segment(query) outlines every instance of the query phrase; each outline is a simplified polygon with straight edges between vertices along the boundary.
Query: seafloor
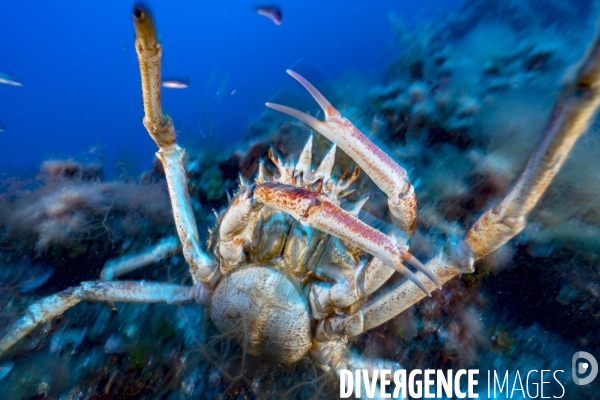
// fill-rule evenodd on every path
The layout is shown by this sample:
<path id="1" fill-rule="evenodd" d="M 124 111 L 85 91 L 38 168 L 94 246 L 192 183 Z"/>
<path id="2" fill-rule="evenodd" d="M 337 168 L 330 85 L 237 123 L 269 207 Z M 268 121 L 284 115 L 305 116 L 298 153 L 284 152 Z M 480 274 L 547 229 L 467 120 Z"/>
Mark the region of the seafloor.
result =
<path id="1" fill-rule="evenodd" d="M 431 258 L 448 238 L 459 237 L 486 208 L 497 202 L 518 176 L 539 137 L 567 68 L 579 59 L 594 33 L 594 18 L 599 10 L 590 2 L 477 0 L 465 3 L 457 12 L 421 24 L 407 32 L 399 20 L 391 17 L 401 55 L 376 87 L 365 88 L 359 79 L 344 81 L 345 94 L 329 99 L 336 105 L 353 104 L 341 111 L 375 141 L 381 144 L 410 171 L 419 203 L 420 226 L 410 249 L 421 261 Z M 576 386 L 571 379 L 571 356 L 580 349 L 600 357 L 600 119 L 580 140 L 558 176 L 531 215 L 526 229 L 508 244 L 476 265 L 476 273 L 451 280 L 443 289 L 387 323 L 353 340 L 363 354 L 396 359 L 404 368 L 479 368 L 483 382 L 487 370 L 510 371 L 512 381 L 516 370 L 565 370 L 559 376 L 569 398 L 600 398 L 600 379 L 587 386 Z M 338 396 L 337 380 L 318 370 L 307 358 L 292 366 L 274 365 L 270 360 L 247 356 L 243 348 L 217 332 L 200 305 L 190 304 L 180 306 L 119 304 L 117 313 L 102 303 L 82 303 L 33 331 L 0 361 L 0 392 L 3 399 L 62 399 L 301 398 Z M 104 180 L 101 165 L 85 165 L 76 161 L 45 161 L 36 180 L 5 179 L 0 189 L 0 326 L 13 322 L 30 302 L 86 280 L 96 280 L 106 261 L 144 248 L 175 233 L 163 172 L 157 163 L 138 179 Z M 239 174 L 251 179 L 271 145 L 284 157 L 297 156 L 309 133 L 306 127 L 269 111 L 259 118 L 235 153 L 221 157 L 189 154 L 187 161 L 190 191 L 199 228 L 214 224 L 213 211 L 227 206 L 227 192 L 236 190 Z M 184 259 L 178 255 L 125 277 L 129 279 L 190 283 Z M 385 198 L 363 173 L 351 201 L 368 191 L 372 195 L 364 210 L 389 222 Z M 323 138 L 316 138 L 318 160 L 330 144 Z M 339 173 L 353 164 L 344 155 L 338 154 Z M 544 395 L 561 395 L 557 384 Z"/>

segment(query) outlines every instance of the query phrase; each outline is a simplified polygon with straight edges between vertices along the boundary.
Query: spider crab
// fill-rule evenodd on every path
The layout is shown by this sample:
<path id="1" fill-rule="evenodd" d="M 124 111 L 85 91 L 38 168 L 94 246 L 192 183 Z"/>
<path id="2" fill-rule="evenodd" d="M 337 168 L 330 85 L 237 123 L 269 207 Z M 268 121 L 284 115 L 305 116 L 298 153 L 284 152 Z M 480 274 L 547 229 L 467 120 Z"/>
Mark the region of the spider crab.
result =
<path id="1" fill-rule="evenodd" d="M 112 303 L 116 301 L 181 303 L 194 301 L 207 307 L 214 322 L 221 331 L 229 331 L 244 323 L 250 353 L 268 355 L 278 362 L 292 363 L 310 354 L 323 369 L 338 373 L 344 369 L 386 370 L 390 373 L 401 367 L 391 360 L 367 359 L 348 350 L 347 339 L 377 326 L 394 317 L 455 276 L 473 271 L 474 262 L 500 247 L 524 228 L 527 216 L 558 171 L 576 140 L 587 128 L 600 101 L 600 40 L 596 37 L 582 60 L 567 78 L 541 140 L 516 184 L 502 201 L 484 213 L 458 243 L 448 245 L 424 265 L 408 252 L 408 240 L 417 228 L 416 198 L 406 171 L 341 115 L 313 85 L 293 71 L 288 71 L 315 99 L 324 112 L 325 122 L 283 105 L 267 103 L 268 107 L 299 119 L 335 143 L 316 169 L 312 165 L 312 136 L 296 162 L 286 163 L 273 153 L 268 154 L 280 173 L 276 179 L 268 180 L 262 165 L 253 184 L 242 183 L 239 191 L 219 217 L 205 252 L 201 247 L 189 197 L 183 160 L 184 150 L 176 142 L 172 121 L 162 111 L 160 92 L 160 64 L 162 52 L 150 14 L 136 6 L 133 16 L 136 34 L 135 44 L 141 72 L 145 127 L 159 148 L 157 155 L 164 167 L 179 239 L 193 282 L 193 286 L 109 280 L 180 250 L 178 242 L 164 241 L 147 253 L 106 266 L 100 281 L 84 283 L 31 304 L 22 318 L 11 325 L 0 340 L 0 355 L 33 329 L 83 300 Z M 344 209 L 341 200 L 358 174 L 358 169 L 348 179 L 332 177 L 336 147 L 348 154 L 387 196 L 394 222 L 403 231 L 403 235 L 388 236 L 360 220 L 357 215 L 366 198 Z M 396 270 L 408 278 L 387 293 L 373 296 Z M 404 264 L 411 264 L 418 271 L 414 274 Z"/>

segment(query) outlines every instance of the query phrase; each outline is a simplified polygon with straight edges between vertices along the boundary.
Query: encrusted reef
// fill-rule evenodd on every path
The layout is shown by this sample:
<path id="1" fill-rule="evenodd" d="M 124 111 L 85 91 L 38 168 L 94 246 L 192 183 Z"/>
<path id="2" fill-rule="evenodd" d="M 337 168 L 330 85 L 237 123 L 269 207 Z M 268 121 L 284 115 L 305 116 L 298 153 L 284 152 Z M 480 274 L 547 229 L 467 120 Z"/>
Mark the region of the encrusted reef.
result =
<path id="1" fill-rule="evenodd" d="M 305 359 L 292 366 L 275 365 L 268 359 L 247 356 L 246 351 L 235 343 L 241 332 L 218 333 L 201 306 L 194 303 L 182 305 L 119 304 L 116 312 L 102 303 L 83 303 L 72 310 L 33 331 L 0 361 L 0 389 L 6 399 L 68 398 L 75 399 L 228 397 L 249 398 L 298 396 L 307 397 L 331 394 L 336 390 L 335 380 L 317 371 L 317 367 Z M 138 179 L 102 180 L 101 166 L 83 164 L 70 160 L 52 160 L 44 163 L 36 180 L 31 182 L 7 181 L 2 200 L 5 212 L 2 219 L 2 245 L 0 267 L 0 321 L 2 328 L 15 319 L 32 300 L 58 291 L 84 280 L 96 280 L 106 260 L 132 253 L 175 233 L 163 170 L 158 163 Z M 210 160 L 191 157 L 186 160 L 193 206 L 199 226 L 206 228 L 214 225 L 213 207 L 219 208 L 227 204 L 227 192 L 237 189 L 239 169 L 237 155 L 225 160 Z M 180 254 L 124 278 L 190 283 L 186 263 Z"/>
<path id="2" fill-rule="evenodd" d="M 340 111 L 409 170 L 419 203 L 419 229 L 411 242 L 411 250 L 420 260 L 428 260 L 445 244 L 462 235 L 484 210 L 498 201 L 518 176 L 540 135 L 568 66 L 577 61 L 593 34 L 596 9 L 592 2 L 475 0 L 466 2 L 457 12 L 406 28 L 397 17 L 390 16 L 399 55 L 378 86 L 353 97 L 352 108 L 342 109 L 348 98 L 341 92 L 329 99 Z M 356 339 L 356 345 L 367 355 L 391 357 L 407 368 L 471 368 L 504 370 L 562 369 L 566 391 L 581 398 L 597 395 L 599 382 L 577 388 L 570 379 L 571 357 L 579 349 L 600 355 L 600 265 L 598 241 L 600 226 L 600 125 L 598 121 L 574 148 L 568 161 L 531 215 L 526 229 L 507 245 L 476 264 L 476 273 L 457 278 L 396 318 Z M 8 399 L 216 398 L 327 397 L 339 394 L 336 381 L 304 359 L 293 366 L 273 365 L 270 360 L 251 357 L 231 340 L 239 333 L 219 334 L 199 305 L 119 304 L 116 314 L 106 304 L 82 303 L 34 331 L 0 362 L 0 392 Z M 83 280 L 96 280 L 106 260 L 134 252 L 175 233 L 163 172 L 158 162 L 139 179 L 104 180 L 99 165 L 86 165 L 72 161 L 46 161 L 36 182 L 4 181 L 0 196 L 0 297 L 2 326 L 16 318 L 28 303 Z M 297 157 L 310 133 L 306 127 L 271 112 L 264 112 L 232 155 L 220 158 L 189 154 L 186 161 L 192 204 L 201 233 L 214 224 L 213 209 L 221 209 L 238 185 L 240 175 L 247 180 L 256 174 L 261 159 L 270 173 L 276 170 L 266 155 L 271 146 L 284 157 Z M 364 208 L 378 227 L 389 230 L 390 220 L 385 197 L 362 173 L 350 202 L 367 192 L 371 195 Z M 190 283 L 183 258 L 177 255 L 125 278 Z M 355 166 L 340 150 L 336 155 L 337 175 Z M 320 160 L 331 143 L 316 134 L 314 159 Z M 348 81 L 344 87 L 363 86 L 362 82 Z"/>

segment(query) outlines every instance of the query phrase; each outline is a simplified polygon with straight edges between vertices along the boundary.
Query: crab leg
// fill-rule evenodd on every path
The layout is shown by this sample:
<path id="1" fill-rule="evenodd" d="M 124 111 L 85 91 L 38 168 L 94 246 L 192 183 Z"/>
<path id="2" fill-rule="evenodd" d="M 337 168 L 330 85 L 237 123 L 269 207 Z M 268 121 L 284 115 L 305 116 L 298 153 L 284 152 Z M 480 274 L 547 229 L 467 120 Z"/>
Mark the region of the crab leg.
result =
<path id="1" fill-rule="evenodd" d="M 403 260 L 409 263 L 427 275 L 439 287 L 439 280 L 397 242 L 390 237 L 364 223 L 358 219 L 334 204 L 331 200 L 314 192 L 291 186 L 273 182 L 267 182 L 255 186 L 253 196 L 255 200 L 290 215 L 303 224 L 349 242 L 381 260 L 388 266 L 407 277 L 417 285 L 429 296 L 429 292 L 424 284 L 408 269 L 402 265 Z"/>
<path id="2" fill-rule="evenodd" d="M 193 288 L 189 287 L 170 284 L 139 282 L 126 282 L 82 282 L 79 286 L 73 287 L 35 302 L 29 306 L 24 316 L 9 326 L 0 340 L 0 356 L 37 326 L 63 313 L 83 300 L 109 302 L 121 301 L 126 302 L 149 303 L 164 303 L 175 304 L 188 302 L 194 300 Z"/>
<path id="3" fill-rule="evenodd" d="M 526 225 L 527 216 L 539 200 L 566 159 L 575 142 L 587 129 L 595 114 L 600 101 L 600 35 L 597 34 L 592 44 L 574 71 L 567 79 L 557 100 L 540 142 L 531 156 L 525 169 L 512 189 L 500 204 L 486 211 L 468 231 L 460 249 L 464 258 L 468 258 L 467 263 L 471 263 L 497 249 L 521 231 Z"/>
<path id="4" fill-rule="evenodd" d="M 202 251 L 199 242 L 199 236 L 187 188 L 187 182 L 183 160 L 186 151 L 177 145 L 175 137 L 175 131 L 171 119 L 163 113 L 162 109 L 160 87 L 160 74 L 162 47 L 158 42 L 154 25 L 149 13 L 140 7 L 135 7 L 133 17 L 136 36 L 135 45 L 140 68 L 144 109 L 145 114 L 143 122 L 148 132 L 160 149 L 156 154 L 164 167 L 178 235 L 182 244 L 183 254 L 189 265 L 194 282 L 199 281 L 205 282 L 215 269 L 214 263 L 208 255 Z"/>
<path id="5" fill-rule="evenodd" d="M 422 290 L 411 281 L 405 281 L 388 293 L 367 302 L 357 311 L 345 315 L 331 314 L 321 321 L 317 330 L 317 338 L 322 340 L 336 338 L 343 336 L 356 336 L 385 322 L 398 315 L 424 298 Z M 459 274 L 465 271 L 444 253 L 440 253 L 426 264 L 426 268 L 438 277 L 442 285 Z M 436 289 L 432 284 L 423 273 L 419 272 L 415 276 L 430 290 Z"/>
<path id="6" fill-rule="evenodd" d="M 392 275 L 394 271 L 386 266 L 380 259 L 373 257 L 368 264 L 364 264 L 357 268 L 352 275 L 342 281 L 331 284 L 320 282 L 315 282 L 311 288 L 309 300 L 313 317 L 318 320 L 325 318 L 336 309 L 342 309 L 348 307 L 369 296 L 382 286 Z"/>
<path id="7" fill-rule="evenodd" d="M 129 254 L 106 262 L 100 276 L 100 280 L 105 281 L 113 280 L 119 276 L 126 274 L 135 270 L 163 260 L 176 254 L 182 250 L 178 238 L 174 237 L 163 238 L 160 242 L 135 254 Z"/>
<path id="8" fill-rule="evenodd" d="M 261 208 L 262 204 L 255 202 L 252 196 L 252 192 L 251 187 L 246 187 L 232 200 L 220 224 L 219 231 L 219 252 L 221 264 L 220 266 L 221 272 L 226 275 L 232 272 L 244 258 L 244 247 L 250 239 L 245 231 L 246 227 L 253 226 L 249 222 Z"/>
<path id="9" fill-rule="evenodd" d="M 495 250 L 513 237 L 525 226 L 527 215 L 542 195 L 566 158 L 575 141 L 587 130 L 600 102 L 600 34 L 597 33 L 587 52 L 574 71 L 569 74 L 550 117 L 541 140 L 531 157 L 525 169 L 514 187 L 500 204 L 488 210 L 470 229 L 456 250 L 441 252 L 426 264 L 427 268 L 438 276 L 442 284 L 463 272 L 471 272 L 474 261 Z M 377 326 L 396 316 L 423 298 L 422 290 L 411 282 L 403 282 L 393 290 L 367 303 L 356 313 L 344 316 L 333 316 L 323 322 L 324 330 L 329 334 L 343 335 L 349 332 L 362 332 Z M 416 275 L 425 285 L 432 286 L 421 273 Z"/>
<path id="10" fill-rule="evenodd" d="M 319 367 L 325 371 L 332 371 L 339 377 L 343 370 L 350 371 L 353 376 L 361 372 L 371 378 L 373 377 L 373 371 L 378 370 L 388 381 L 393 380 L 393 376 L 396 371 L 402 369 L 399 363 L 395 361 L 377 358 L 364 357 L 356 352 L 349 349 L 346 341 L 338 339 L 321 342 L 317 342 L 310 352 Z M 382 399 L 386 396 L 380 397 L 381 391 L 378 383 L 370 387 L 370 390 L 366 388 L 362 379 L 360 379 L 358 391 L 354 393 L 356 398 Z"/>
<path id="11" fill-rule="evenodd" d="M 287 70 L 288 74 L 301 83 L 313 97 L 325 113 L 325 121 L 321 121 L 307 114 L 292 108 L 272 103 L 265 103 L 268 107 L 299 119 L 335 143 L 359 165 L 388 197 L 388 203 L 392 215 L 396 218 L 401 229 L 411 237 L 417 226 L 417 214 L 415 193 L 405 170 L 383 151 L 372 142 L 347 119 L 343 117 L 313 85 L 301 76 L 293 71 Z"/>

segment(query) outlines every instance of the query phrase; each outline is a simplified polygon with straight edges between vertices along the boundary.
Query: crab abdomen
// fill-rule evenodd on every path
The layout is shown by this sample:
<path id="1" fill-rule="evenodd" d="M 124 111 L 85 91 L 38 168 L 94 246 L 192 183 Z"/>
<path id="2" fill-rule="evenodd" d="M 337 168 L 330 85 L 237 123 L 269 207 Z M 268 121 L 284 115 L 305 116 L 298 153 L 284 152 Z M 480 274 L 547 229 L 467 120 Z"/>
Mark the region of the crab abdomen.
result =
<path id="1" fill-rule="evenodd" d="M 261 266 L 249 266 L 236 271 L 221 280 L 213 293 L 210 309 L 212 319 L 222 333 L 231 333 L 237 342 L 248 347 L 248 353 L 255 355 L 266 355 L 284 363 L 292 363 L 303 357 L 308 351 L 312 343 L 310 318 L 308 304 L 300 292 L 287 276 L 272 268 Z"/>

